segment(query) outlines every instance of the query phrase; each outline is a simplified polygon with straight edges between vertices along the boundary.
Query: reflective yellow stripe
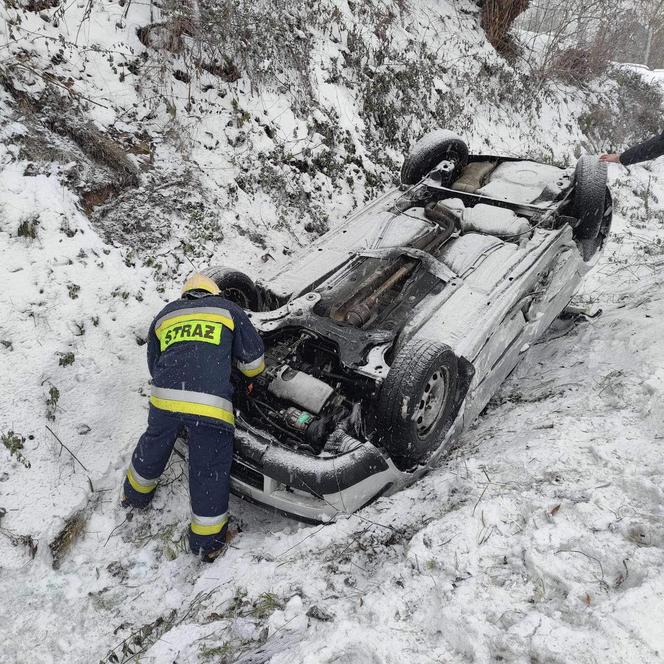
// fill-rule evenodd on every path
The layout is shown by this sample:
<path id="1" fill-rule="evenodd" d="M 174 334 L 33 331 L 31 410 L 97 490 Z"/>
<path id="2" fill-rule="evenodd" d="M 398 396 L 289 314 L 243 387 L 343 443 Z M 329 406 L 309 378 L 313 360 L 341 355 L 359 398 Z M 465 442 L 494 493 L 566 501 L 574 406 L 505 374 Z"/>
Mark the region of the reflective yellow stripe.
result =
<path id="1" fill-rule="evenodd" d="M 191 321 L 204 321 L 219 322 L 226 326 L 229 330 L 234 330 L 234 321 L 230 318 L 221 314 L 201 313 L 190 313 L 185 315 L 168 318 L 155 329 L 156 336 L 160 338 L 163 331 L 175 324 Z"/>
<path id="2" fill-rule="evenodd" d="M 228 516 L 224 520 L 217 524 L 211 525 L 204 525 L 198 524 L 192 521 L 191 525 L 191 529 L 193 533 L 200 535 L 212 535 L 220 533 L 221 531 L 228 521 Z"/>
<path id="3" fill-rule="evenodd" d="M 150 403 L 154 406 L 160 409 L 169 411 L 203 416 L 224 421 L 232 425 L 235 424 L 234 414 L 224 409 L 209 405 L 178 400 L 161 399 L 153 395 L 150 398 Z"/>
<path id="4" fill-rule="evenodd" d="M 255 359 L 251 361 L 247 362 L 237 361 L 237 367 L 245 376 L 252 377 L 257 375 L 262 372 L 265 368 L 264 355 L 261 355 Z"/>
<path id="5" fill-rule="evenodd" d="M 140 493 L 145 494 L 151 493 L 155 488 L 156 484 L 150 487 L 140 484 L 135 478 L 130 467 L 127 472 L 127 477 L 129 482 L 133 489 Z"/>
<path id="6" fill-rule="evenodd" d="M 263 372 L 265 368 L 265 364 L 263 360 L 258 367 L 251 369 L 244 369 L 239 366 L 240 370 L 245 376 L 249 377 L 253 377 Z"/>

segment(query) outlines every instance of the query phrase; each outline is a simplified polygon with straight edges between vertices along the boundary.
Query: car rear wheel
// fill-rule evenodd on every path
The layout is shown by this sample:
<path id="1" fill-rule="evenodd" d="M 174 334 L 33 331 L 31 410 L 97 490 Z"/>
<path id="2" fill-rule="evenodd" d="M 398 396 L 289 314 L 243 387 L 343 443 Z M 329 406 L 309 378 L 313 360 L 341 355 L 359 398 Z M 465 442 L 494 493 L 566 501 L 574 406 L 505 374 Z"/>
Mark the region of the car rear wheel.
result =
<path id="1" fill-rule="evenodd" d="M 408 185 L 416 184 L 436 166 L 443 161 L 450 161 L 453 168 L 441 173 L 441 185 L 450 186 L 468 163 L 468 147 L 462 139 L 448 130 L 440 129 L 427 134 L 417 141 L 410 152 L 406 157 L 401 170 L 401 183 Z"/>
<path id="2" fill-rule="evenodd" d="M 452 350 L 444 344 L 426 339 L 415 339 L 406 343 L 397 353 L 380 392 L 377 410 L 377 426 L 382 444 L 393 459 L 401 467 L 408 467 L 426 460 L 439 446 L 454 420 L 458 377 L 458 361 Z"/>
<path id="3" fill-rule="evenodd" d="M 213 279 L 221 291 L 221 295 L 225 298 L 245 309 L 252 311 L 257 311 L 259 307 L 259 296 L 257 288 L 252 279 L 242 272 L 234 269 L 222 266 L 213 266 L 203 271 L 203 274 Z"/>
<path id="4" fill-rule="evenodd" d="M 574 214 L 578 220 L 574 235 L 580 246 L 585 261 L 589 261 L 602 245 L 606 238 L 610 224 L 610 215 L 607 223 L 606 217 L 607 211 L 611 214 L 611 197 L 607 193 L 607 164 L 590 155 L 584 155 L 578 160 L 575 173 Z"/>

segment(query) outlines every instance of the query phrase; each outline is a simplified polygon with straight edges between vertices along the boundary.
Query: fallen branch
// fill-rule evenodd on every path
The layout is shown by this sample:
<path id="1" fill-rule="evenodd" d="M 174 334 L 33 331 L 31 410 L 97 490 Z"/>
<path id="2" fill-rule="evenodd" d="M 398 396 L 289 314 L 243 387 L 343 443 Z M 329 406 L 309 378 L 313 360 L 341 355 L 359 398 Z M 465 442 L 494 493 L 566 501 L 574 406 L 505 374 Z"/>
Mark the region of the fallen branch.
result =
<path id="1" fill-rule="evenodd" d="M 88 470 L 71 450 L 68 448 L 48 425 L 45 425 L 47 429 L 55 438 L 59 443 L 72 457 L 83 469 L 85 472 L 89 472 Z"/>
<path id="2" fill-rule="evenodd" d="M 472 515 L 474 517 L 476 509 L 477 508 L 489 486 L 493 483 L 492 482 L 485 468 L 481 468 L 487 480 L 487 482 L 485 486 L 473 508 Z"/>
<path id="3" fill-rule="evenodd" d="M 108 543 L 116 531 L 123 525 L 128 522 L 132 520 L 133 516 L 132 512 L 129 512 L 123 521 L 112 529 L 107 538 L 103 546 L 105 547 Z"/>
<path id="4" fill-rule="evenodd" d="M 571 553 L 578 554 L 582 555 L 591 560 L 595 561 L 599 566 L 601 574 L 601 579 L 599 579 L 599 583 L 604 586 L 606 585 L 604 571 L 602 563 L 598 558 L 592 555 L 580 550 L 570 549 L 560 549 L 555 552 L 556 555 L 562 553 Z"/>
<path id="5" fill-rule="evenodd" d="M 68 93 L 71 98 L 77 97 L 102 108 L 106 109 L 110 108 L 108 106 L 92 99 L 64 84 L 53 75 L 47 72 L 41 72 L 34 68 L 24 63 L 14 61 L 16 62 L 6 62 L 5 65 L 7 69 L 15 68 L 16 67 L 24 69 L 30 72 L 34 75 L 40 78 L 46 83 L 62 89 Z"/>

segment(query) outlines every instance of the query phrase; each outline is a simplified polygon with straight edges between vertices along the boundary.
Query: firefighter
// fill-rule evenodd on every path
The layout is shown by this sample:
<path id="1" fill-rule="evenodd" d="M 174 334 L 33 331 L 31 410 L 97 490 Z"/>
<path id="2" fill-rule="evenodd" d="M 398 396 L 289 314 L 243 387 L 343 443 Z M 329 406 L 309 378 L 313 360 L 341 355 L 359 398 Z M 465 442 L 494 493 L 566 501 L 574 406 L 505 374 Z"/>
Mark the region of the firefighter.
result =
<path id="1" fill-rule="evenodd" d="M 249 380 L 265 370 L 263 342 L 244 311 L 238 306 L 220 296 L 220 290 L 212 279 L 197 272 L 185 282 L 181 298 L 166 305 L 151 324 L 147 345 L 148 365 L 152 380 L 148 425 L 133 453 L 124 484 L 123 507 L 145 508 L 150 504 L 160 477 L 169 459 L 176 439 L 184 428 L 189 434 L 189 483 L 192 516 L 189 531 L 190 550 L 210 563 L 223 550 L 227 529 L 230 473 L 234 434 L 233 387 L 231 383 L 231 372 L 234 365 Z"/>

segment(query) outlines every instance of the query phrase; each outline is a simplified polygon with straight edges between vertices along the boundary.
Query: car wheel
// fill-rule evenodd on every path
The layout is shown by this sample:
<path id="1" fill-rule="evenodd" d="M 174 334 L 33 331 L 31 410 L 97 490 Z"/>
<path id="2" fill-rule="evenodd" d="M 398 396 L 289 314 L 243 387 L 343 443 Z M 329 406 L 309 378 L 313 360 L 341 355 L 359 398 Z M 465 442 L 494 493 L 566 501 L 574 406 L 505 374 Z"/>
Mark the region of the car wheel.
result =
<path id="1" fill-rule="evenodd" d="M 397 353 L 380 392 L 377 409 L 377 425 L 382 445 L 399 467 L 408 467 L 426 460 L 439 446 L 453 422 L 456 409 L 456 396 L 458 376 L 458 361 L 452 350 L 444 344 L 426 339 L 415 339 L 406 343 Z"/>
<path id="2" fill-rule="evenodd" d="M 240 306 L 251 311 L 257 311 L 259 307 L 259 296 L 257 288 L 252 279 L 242 272 L 234 269 L 222 266 L 214 266 L 203 271 L 203 274 L 213 279 L 221 291 L 223 297 Z"/>
<path id="3" fill-rule="evenodd" d="M 453 163 L 453 170 L 442 173 L 441 182 L 443 186 L 449 186 L 454 182 L 468 162 L 468 147 L 462 139 L 448 130 L 441 129 L 430 132 L 417 141 L 410 152 L 406 157 L 401 170 L 401 183 L 408 185 L 416 184 L 436 166 L 443 161 L 449 161 Z"/>
<path id="4" fill-rule="evenodd" d="M 607 164 L 590 155 L 584 155 L 578 160 L 575 173 L 574 214 L 578 220 L 574 235 L 580 245 L 584 260 L 588 261 L 602 245 L 605 238 L 599 237 L 605 221 L 605 213 L 611 209 L 610 200 L 610 193 L 607 201 Z M 608 227 L 605 232 L 608 236 Z"/>
<path id="5" fill-rule="evenodd" d="M 596 251 L 603 248 L 609 236 L 613 217 L 613 197 L 608 187 L 606 188 L 605 203 L 605 209 L 597 239 L 595 250 Z"/>

